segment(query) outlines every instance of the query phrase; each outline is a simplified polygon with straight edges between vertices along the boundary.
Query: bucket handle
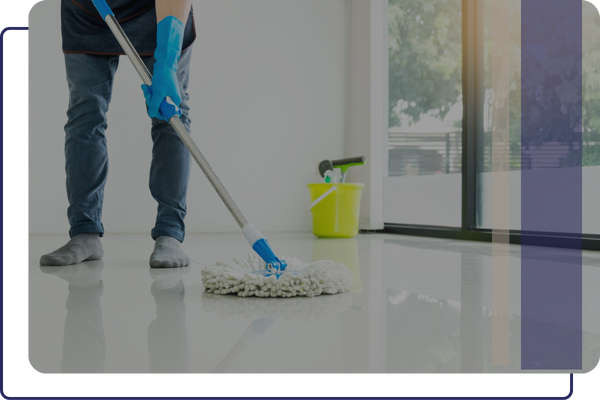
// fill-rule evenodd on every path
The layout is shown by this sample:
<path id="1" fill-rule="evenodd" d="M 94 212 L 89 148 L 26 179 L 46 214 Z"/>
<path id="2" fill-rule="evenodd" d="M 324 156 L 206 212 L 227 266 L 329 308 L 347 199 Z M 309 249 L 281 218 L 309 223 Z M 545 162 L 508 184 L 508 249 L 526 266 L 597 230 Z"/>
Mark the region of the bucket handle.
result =
<path id="1" fill-rule="evenodd" d="M 309 210 L 311 210 L 320 202 L 326 197 L 334 191 L 336 191 L 338 190 L 337 186 L 332 186 L 332 187 L 320 196 L 309 205 Z"/>

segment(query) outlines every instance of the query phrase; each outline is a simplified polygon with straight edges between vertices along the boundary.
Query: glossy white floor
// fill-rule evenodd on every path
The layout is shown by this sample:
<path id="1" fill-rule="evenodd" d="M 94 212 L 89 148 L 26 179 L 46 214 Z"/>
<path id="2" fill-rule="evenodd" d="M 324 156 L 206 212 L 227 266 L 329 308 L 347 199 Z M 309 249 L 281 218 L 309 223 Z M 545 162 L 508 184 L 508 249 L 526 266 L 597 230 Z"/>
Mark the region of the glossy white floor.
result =
<path id="1" fill-rule="evenodd" d="M 29 326 L 30 362 L 40 372 L 376 372 L 520 372 L 520 246 L 511 246 L 510 291 L 510 365 L 497 366 L 492 356 L 491 244 L 382 234 L 362 234 L 352 239 L 318 239 L 308 233 L 266 235 L 278 255 L 295 257 L 306 262 L 327 258 L 344 263 L 353 273 L 355 280 L 350 293 L 311 298 L 263 299 L 211 295 L 203 291 L 200 271 L 204 265 L 247 255 L 250 250 L 242 234 L 188 234 L 184 246 L 193 263 L 185 269 L 153 270 L 147 263 L 154 242 L 146 235 L 106 235 L 103 239 L 105 260 L 66 267 L 39 267 L 39 256 L 60 247 L 68 238 L 62 235 L 31 235 L 30 240 Z M 600 355 L 600 252 L 583 252 L 583 372 L 593 369 Z M 541 256 L 546 249 L 537 247 Z"/>

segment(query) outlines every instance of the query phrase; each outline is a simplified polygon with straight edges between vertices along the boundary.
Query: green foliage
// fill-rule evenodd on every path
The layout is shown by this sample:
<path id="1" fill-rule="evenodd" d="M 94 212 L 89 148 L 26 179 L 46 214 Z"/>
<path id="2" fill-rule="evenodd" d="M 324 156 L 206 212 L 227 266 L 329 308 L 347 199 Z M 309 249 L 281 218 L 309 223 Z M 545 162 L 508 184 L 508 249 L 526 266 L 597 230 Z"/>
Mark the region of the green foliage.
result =
<path id="1" fill-rule="evenodd" d="M 600 18 L 594 6 L 587 2 L 583 2 L 582 39 L 582 76 L 571 73 L 577 69 L 572 60 L 566 57 L 562 63 L 554 62 L 553 70 L 537 75 L 538 81 L 528 81 L 526 86 L 522 88 L 518 87 L 518 91 L 513 98 L 511 92 L 511 142 L 516 144 L 521 138 L 521 123 L 528 132 L 535 132 L 541 127 L 539 135 L 528 135 L 529 145 L 537 145 L 546 140 L 567 141 L 574 129 L 582 129 L 582 167 L 600 165 Z M 531 97 L 537 96 L 541 117 L 539 121 L 525 120 L 520 119 L 521 95 Z M 579 159 L 563 159 L 561 165 L 579 165 Z M 513 48 L 521 50 L 518 43 L 511 43 L 511 58 Z M 549 57 L 560 61 L 560 54 L 550 54 Z M 515 59 L 520 66 L 521 61 L 520 54 L 517 53 Z M 555 40 L 566 40 L 560 35 L 556 35 Z M 535 107 L 530 117 L 535 120 Z M 561 29 L 560 24 L 554 28 L 560 33 Z M 540 91 L 543 87 L 556 89 Z M 553 132 L 552 137 L 547 136 L 546 132 Z M 557 110 L 554 114 L 547 110 Z"/>
<path id="2" fill-rule="evenodd" d="M 600 16 L 594 6 L 588 2 L 583 2 L 583 62 L 582 66 L 583 78 L 583 156 L 583 166 L 591 166 L 600 165 Z"/>
<path id="3" fill-rule="evenodd" d="M 429 113 L 442 120 L 451 108 L 460 98 L 462 91 L 462 31 L 461 0 L 389 0 L 389 127 L 401 126 L 400 114 L 409 115 L 411 124 L 418 122 L 423 114 Z M 584 0 L 583 5 L 583 84 L 582 115 L 572 115 L 567 125 L 578 124 L 579 118 L 583 119 L 583 166 L 600 165 L 600 18 L 594 6 Z M 511 11 L 510 78 L 510 129 L 511 169 L 520 169 L 521 129 L 521 22 L 520 7 L 515 6 Z M 490 28 L 492 19 L 491 0 L 486 0 L 485 4 L 484 43 L 484 85 L 488 91 L 491 87 L 491 57 L 492 45 Z M 548 81 L 548 87 L 556 87 L 558 96 L 548 93 L 547 98 L 555 103 L 545 105 L 558 109 L 571 103 L 569 87 Z M 488 98 L 482 109 L 489 115 L 482 140 L 484 148 L 491 146 L 491 105 Z M 544 127 L 560 132 L 573 130 L 572 126 L 559 127 L 553 120 L 544 120 Z M 529 82 L 529 87 L 523 88 L 528 95 L 534 95 L 535 88 L 544 82 Z M 562 140 L 559 134 L 554 140 Z M 488 170 L 487 162 L 482 168 Z M 544 135 L 540 135 L 539 141 L 543 140 Z M 540 75 L 540 79 L 549 79 Z"/>
<path id="4" fill-rule="evenodd" d="M 389 127 L 400 126 L 399 114 L 403 113 L 412 117 L 411 122 L 418 122 L 421 115 L 433 111 L 436 118 L 443 119 L 452 105 L 456 103 L 462 91 L 462 31 L 461 0 L 389 0 Z"/>

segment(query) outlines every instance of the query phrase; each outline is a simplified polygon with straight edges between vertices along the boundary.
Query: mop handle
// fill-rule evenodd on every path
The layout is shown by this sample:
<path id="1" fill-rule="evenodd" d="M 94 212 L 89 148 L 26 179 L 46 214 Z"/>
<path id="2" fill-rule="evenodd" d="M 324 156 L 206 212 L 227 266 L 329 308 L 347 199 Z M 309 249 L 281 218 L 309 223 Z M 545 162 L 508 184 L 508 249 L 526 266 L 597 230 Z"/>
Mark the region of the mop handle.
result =
<path id="1" fill-rule="evenodd" d="M 180 120 L 178 112 L 179 108 L 175 106 L 169 96 L 163 102 L 160 107 L 162 113 L 163 107 L 170 107 L 170 111 L 163 113 L 164 116 L 171 115 L 169 122 L 204 173 L 207 178 L 238 224 L 243 229 L 249 222 L 241 210 L 227 191 L 222 183 L 196 145 Z M 128 57 L 144 83 L 148 86 L 152 86 L 152 76 L 118 22 L 105 0 L 93 0 L 94 4 Z"/>

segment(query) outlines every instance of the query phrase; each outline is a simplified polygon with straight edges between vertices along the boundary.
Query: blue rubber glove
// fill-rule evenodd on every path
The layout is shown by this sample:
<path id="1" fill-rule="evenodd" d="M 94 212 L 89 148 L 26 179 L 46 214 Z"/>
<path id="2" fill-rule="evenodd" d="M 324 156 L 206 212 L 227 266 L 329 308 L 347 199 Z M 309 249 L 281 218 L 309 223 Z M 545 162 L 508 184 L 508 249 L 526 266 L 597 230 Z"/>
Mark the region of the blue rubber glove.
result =
<path id="1" fill-rule="evenodd" d="M 161 104 L 168 95 L 176 106 L 179 106 L 181 102 L 181 97 L 177 75 L 178 62 L 180 55 L 183 42 L 184 32 L 184 25 L 178 18 L 171 16 L 166 17 L 157 24 L 157 45 L 154 56 L 155 60 L 152 84 L 149 88 L 146 84 L 141 86 L 148 106 L 148 115 L 152 118 L 166 119 L 160 111 Z"/>

